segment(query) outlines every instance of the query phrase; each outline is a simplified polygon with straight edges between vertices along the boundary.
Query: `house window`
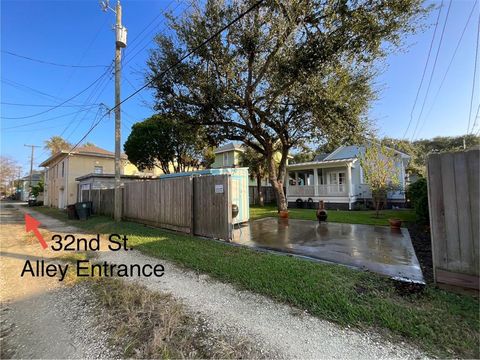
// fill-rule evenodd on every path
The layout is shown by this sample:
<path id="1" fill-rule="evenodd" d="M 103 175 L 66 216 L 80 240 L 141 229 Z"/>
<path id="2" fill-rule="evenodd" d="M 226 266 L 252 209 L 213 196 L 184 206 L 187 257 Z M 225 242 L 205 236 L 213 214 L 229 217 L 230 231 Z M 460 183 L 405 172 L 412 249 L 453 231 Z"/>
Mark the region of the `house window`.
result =
<path id="1" fill-rule="evenodd" d="M 344 172 L 340 172 L 339 174 L 338 172 L 339 186 L 339 190 L 340 192 L 344 191 L 345 177 L 346 179 L 346 177 Z"/>
<path id="2" fill-rule="evenodd" d="M 61 173 L 63 178 L 64 176 L 64 169 L 65 171 L 64 166 L 65 165 L 63 161 L 62 164 L 62 168 Z"/>
<path id="3" fill-rule="evenodd" d="M 326 179 L 324 179 L 323 169 L 319 169 L 317 170 L 318 174 L 318 184 L 322 185 L 326 183 Z"/>
<path id="4" fill-rule="evenodd" d="M 338 184 L 337 175 L 337 173 L 331 173 L 329 174 L 330 180 L 330 184 Z"/>
<path id="5" fill-rule="evenodd" d="M 226 153 L 223 153 L 223 166 L 227 166 L 229 165 L 228 152 L 224 152 Z"/>
<path id="6" fill-rule="evenodd" d="M 289 185 L 293 186 L 297 185 L 296 184 L 295 172 L 290 172 L 288 173 L 289 179 Z"/>
<path id="7" fill-rule="evenodd" d="M 94 169 L 94 173 L 97 174 L 103 174 L 103 166 L 95 166 Z"/>

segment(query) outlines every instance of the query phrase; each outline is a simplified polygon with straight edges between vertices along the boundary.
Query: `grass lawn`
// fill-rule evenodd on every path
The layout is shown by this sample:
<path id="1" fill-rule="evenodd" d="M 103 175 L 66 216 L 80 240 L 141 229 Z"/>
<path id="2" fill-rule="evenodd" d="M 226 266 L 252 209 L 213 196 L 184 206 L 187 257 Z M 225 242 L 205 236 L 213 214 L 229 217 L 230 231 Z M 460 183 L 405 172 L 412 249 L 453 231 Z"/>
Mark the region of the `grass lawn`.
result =
<path id="1" fill-rule="evenodd" d="M 50 208 L 34 208 L 41 212 L 58 218 L 70 224 L 84 229 L 89 233 L 109 234 L 113 232 L 127 235 L 130 245 L 147 254 L 162 259 L 170 260 L 188 268 L 201 272 L 244 289 L 268 296 L 279 301 L 291 304 L 316 316 L 339 324 L 353 326 L 363 330 L 376 329 L 396 339 L 403 339 L 415 344 L 432 355 L 443 357 L 456 357 L 479 358 L 479 301 L 471 296 L 454 294 L 429 285 L 422 293 L 406 296 L 398 294 L 391 280 L 371 273 L 352 270 L 345 267 L 302 260 L 297 258 L 258 252 L 249 249 L 152 228 L 129 222 L 114 223 L 109 217 L 95 216 L 85 222 L 67 220 L 65 213 Z"/>
<path id="2" fill-rule="evenodd" d="M 375 211 L 360 211 L 328 210 L 328 221 L 331 222 L 376 225 L 389 226 L 388 219 L 391 218 L 398 218 L 406 222 L 411 222 L 415 221 L 415 214 L 413 209 L 400 209 L 398 210 L 381 210 L 379 219 L 376 216 Z M 263 207 L 255 206 L 250 206 L 250 219 L 255 220 L 267 217 L 277 217 L 277 208 L 273 205 L 267 205 Z M 316 220 L 316 209 L 303 209 L 291 208 L 289 211 L 289 217 L 293 219 L 312 220 Z"/>

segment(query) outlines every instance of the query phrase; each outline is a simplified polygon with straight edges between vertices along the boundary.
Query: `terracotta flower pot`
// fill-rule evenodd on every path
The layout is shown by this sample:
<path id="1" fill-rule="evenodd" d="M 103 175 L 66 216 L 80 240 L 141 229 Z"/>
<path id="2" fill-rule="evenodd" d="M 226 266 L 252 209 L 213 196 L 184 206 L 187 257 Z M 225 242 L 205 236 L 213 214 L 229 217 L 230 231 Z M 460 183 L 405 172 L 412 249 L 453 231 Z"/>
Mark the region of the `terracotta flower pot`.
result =
<path id="1" fill-rule="evenodd" d="M 393 219 L 388 219 L 390 226 L 393 229 L 400 229 L 402 222 L 400 219 L 392 218 Z"/>
<path id="2" fill-rule="evenodd" d="M 280 211 L 279 213 L 279 217 L 284 219 L 288 219 L 289 215 L 288 211 Z"/>

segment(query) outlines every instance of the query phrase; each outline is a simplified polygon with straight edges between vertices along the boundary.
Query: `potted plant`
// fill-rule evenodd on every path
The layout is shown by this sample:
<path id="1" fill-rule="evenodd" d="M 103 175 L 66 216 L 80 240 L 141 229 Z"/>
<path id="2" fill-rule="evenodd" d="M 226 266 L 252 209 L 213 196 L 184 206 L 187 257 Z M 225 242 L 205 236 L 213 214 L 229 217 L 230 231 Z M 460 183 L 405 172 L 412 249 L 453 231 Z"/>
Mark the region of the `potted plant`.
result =
<path id="1" fill-rule="evenodd" d="M 389 218 L 388 220 L 391 228 L 394 229 L 400 229 L 402 222 L 402 220 L 397 218 Z"/>

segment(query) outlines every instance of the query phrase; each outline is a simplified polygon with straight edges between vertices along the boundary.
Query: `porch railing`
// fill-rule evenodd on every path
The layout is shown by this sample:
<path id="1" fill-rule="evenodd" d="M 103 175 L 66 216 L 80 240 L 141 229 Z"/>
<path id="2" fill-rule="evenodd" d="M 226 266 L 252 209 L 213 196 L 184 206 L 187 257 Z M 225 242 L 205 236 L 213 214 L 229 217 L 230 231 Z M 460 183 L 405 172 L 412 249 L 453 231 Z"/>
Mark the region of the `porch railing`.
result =
<path id="1" fill-rule="evenodd" d="M 300 196 L 304 197 L 321 196 L 348 196 L 348 190 L 346 184 L 326 184 L 322 185 L 289 186 L 287 190 L 287 196 Z"/>

